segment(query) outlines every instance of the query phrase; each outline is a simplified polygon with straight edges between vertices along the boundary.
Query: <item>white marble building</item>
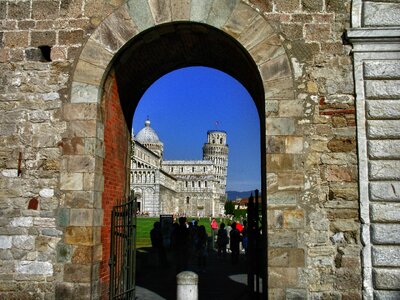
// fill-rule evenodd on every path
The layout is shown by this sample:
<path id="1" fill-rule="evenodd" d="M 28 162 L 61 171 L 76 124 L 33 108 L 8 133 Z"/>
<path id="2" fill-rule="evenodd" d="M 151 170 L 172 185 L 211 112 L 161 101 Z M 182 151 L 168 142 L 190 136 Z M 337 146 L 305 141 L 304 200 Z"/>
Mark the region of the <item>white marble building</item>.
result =
<path id="1" fill-rule="evenodd" d="M 219 130 L 207 131 L 207 142 L 203 147 L 203 160 L 163 160 L 163 144 L 154 130 L 150 125 L 150 121 L 146 119 L 145 126 L 134 137 L 131 164 L 131 188 L 137 201 L 139 212 L 147 215 L 154 216 L 161 214 L 171 214 L 204 217 L 223 214 L 225 200 L 228 159 L 228 146 L 226 142 L 226 132 Z"/>

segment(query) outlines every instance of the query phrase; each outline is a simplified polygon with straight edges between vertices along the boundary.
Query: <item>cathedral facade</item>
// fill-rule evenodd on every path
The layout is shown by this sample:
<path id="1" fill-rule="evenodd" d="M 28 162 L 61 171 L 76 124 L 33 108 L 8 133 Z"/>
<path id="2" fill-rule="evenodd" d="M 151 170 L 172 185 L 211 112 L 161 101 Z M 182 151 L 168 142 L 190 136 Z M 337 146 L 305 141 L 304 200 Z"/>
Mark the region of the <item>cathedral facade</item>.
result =
<path id="1" fill-rule="evenodd" d="M 203 147 L 203 160 L 163 160 L 163 144 L 154 130 L 150 125 L 150 121 L 146 119 L 145 126 L 134 136 L 132 144 L 131 175 L 131 189 L 137 202 L 138 213 L 153 216 L 164 214 L 169 214 L 202 217 L 220 215 L 224 213 L 228 159 L 228 146 L 226 142 L 227 134 L 220 130 L 212 130 L 207 132 L 207 141 Z"/>

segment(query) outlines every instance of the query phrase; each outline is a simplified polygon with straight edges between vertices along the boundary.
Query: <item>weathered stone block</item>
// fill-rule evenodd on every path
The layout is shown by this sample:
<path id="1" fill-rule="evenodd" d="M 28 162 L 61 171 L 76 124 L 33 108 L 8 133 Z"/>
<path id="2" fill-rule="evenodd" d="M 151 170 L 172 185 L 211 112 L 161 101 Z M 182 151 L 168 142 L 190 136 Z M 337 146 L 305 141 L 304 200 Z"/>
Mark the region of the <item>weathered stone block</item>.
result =
<path id="1" fill-rule="evenodd" d="M 238 38 L 242 45 L 248 49 L 251 49 L 262 41 L 267 37 L 273 34 L 274 32 L 273 28 L 266 22 L 265 21 L 261 15 L 258 15 L 253 21 L 250 26 L 247 26 L 247 27 Z M 268 79 L 264 79 L 262 80 L 266 80 Z"/>
<path id="2" fill-rule="evenodd" d="M 304 139 L 303 137 L 291 136 L 287 136 L 285 139 L 285 152 L 288 153 L 302 153 L 304 148 Z"/>
<path id="3" fill-rule="evenodd" d="M 398 246 L 373 246 L 372 249 L 372 260 L 373 266 L 378 267 L 400 267 L 400 247 Z"/>
<path id="4" fill-rule="evenodd" d="M 365 82 L 366 94 L 367 99 L 395 99 L 400 97 L 400 80 L 366 80 Z"/>
<path id="5" fill-rule="evenodd" d="M 301 100 L 281 100 L 279 103 L 279 116 L 282 117 L 302 117 L 304 114 L 304 107 L 303 109 L 304 102 Z"/>
<path id="6" fill-rule="evenodd" d="M 72 282 L 87 283 L 91 281 L 91 265 L 89 264 L 65 264 L 64 267 L 64 280 L 67 282 Z"/>
<path id="7" fill-rule="evenodd" d="M 307 290 L 305 289 L 296 289 L 288 288 L 290 289 L 286 289 L 286 299 L 297 299 L 299 300 L 304 299 L 308 299 L 307 294 Z"/>
<path id="8" fill-rule="evenodd" d="M 266 120 L 266 134 L 269 135 L 293 135 L 295 131 L 295 126 L 294 119 L 290 118 L 270 118 Z"/>
<path id="9" fill-rule="evenodd" d="M 83 173 L 62 173 L 60 177 L 60 189 L 63 190 L 82 190 L 83 188 Z"/>
<path id="10" fill-rule="evenodd" d="M 381 60 L 382 61 L 365 61 L 364 64 L 364 74 L 365 78 L 370 79 L 381 79 L 383 78 L 388 79 L 393 78 L 400 77 L 400 62 L 395 60 L 389 60 L 385 61 Z M 369 3 L 366 5 L 370 5 L 373 3 Z M 399 8 L 400 10 L 400 4 L 398 4 Z"/>
<path id="11" fill-rule="evenodd" d="M 11 220 L 10 225 L 13 227 L 32 227 L 33 225 L 33 218 L 31 217 L 16 217 Z"/>
<path id="12" fill-rule="evenodd" d="M 268 250 L 268 266 L 273 267 L 304 267 L 305 263 L 305 254 L 303 249 L 281 248 L 273 248 Z"/>
<path id="13" fill-rule="evenodd" d="M 299 2 L 297 1 L 290 1 L 280 0 L 276 0 L 274 1 L 275 7 L 275 11 L 278 12 L 294 12 L 299 10 Z"/>
<path id="14" fill-rule="evenodd" d="M 398 150 L 400 149 L 400 140 L 370 140 L 372 141 L 368 141 L 368 153 L 370 158 L 375 159 L 383 158 L 388 159 L 398 159 L 400 158 L 400 154 Z"/>
<path id="15" fill-rule="evenodd" d="M 71 209 L 70 212 L 70 225 L 73 226 L 92 226 L 93 224 L 93 209 Z"/>
<path id="16" fill-rule="evenodd" d="M 400 3 L 384 3 L 366 2 L 364 6 L 363 5 L 364 11 L 364 16 L 363 18 L 364 22 L 364 26 L 374 26 L 378 27 L 385 26 L 399 26 L 400 24 L 399 18 L 400 10 Z"/>
<path id="17" fill-rule="evenodd" d="M 141 31 L 146 29 L 154 25 L 154 22 L 149 5 L 147 0 L 139 0 L 139 1 L 132 2 L 134 1 L 128 1 L 127 3 L 129 15 L 130 15 L 134 23 L 137 24 L 139 30 Z"/>
<path id="18" fill-rule="evenodd" d="M 355 138 L 345 137 L 335 137 L 330 140 L 327 145 L 328 149 L 332 151 L 333 152 L 348 152 L 355 151 L 357 146 Z"/>
<path id="19" fill-rule="evenodd" d="M 267 201 L 268 205 L 280 205 L 284 206 L 293 205 L 291 206 L 296 205 L 297 201 L 297 193 L 290 192 L 278 191 L 279 192 L 269 193 L 267 196 Z"/>
<path id="20" fill-rule="evenodd" d="M 400 182 L 396 181 L 391 181 L 387 182 L 370 182 L 369 186 L 370 188 L 370 194 L 371 200 L 380 201 L 400 201 Z"/>
<path id="21" fill-rule="evenodd" d="M 369 163 L 369 178 L 375 180 L 396 180 L 400 179 L 400 160 L 386 160 L 372 161 L 372 159 Z"/>
<path id="22" fill-rule="evenodd" d="M 283 213 L 283 228 L 292 229 L 300 229 L 304 227 L 305 223 L 304 215 L 304 211 L 302 210 L 297 209 L 295 210 L 284 210 Z"/>
<path id="23" fill-rule="evenodd" d="M 276 172 L 282 171 L 295 170 L 299 169 L 301 166 L 301 159 L 299 155 L 287 154 L 267 154 L 267 165 L 269 166 L 269 170 Z"/>
<path id="24" fill-rule="evenodd" d="M 149 6 L 153 16 L 155 23 L 155 24 L 166 23 L 164 22 L 169 22 L 172 20 L 171 11 L 170 1 L 150 0 L 149 1 Z"/>
<path id="25" fill-rule="evenodd" d="M 374 299 L 379 300 L 396 300 L 400 299 L 400 291 L 392 290 L 393 291 L 378 290 L 374 290 Z"/>
<path id="26" fill-rule="evenodd" d="M 7 236 L 1 235 L 0 238 L 0 249 L 10 249 L 12 246 L 12 238 L 11 236 Z"/>
<path id="27" fill-rule="evenodd" d="M 400 244 L 400 224 L 372 224 L 371 227 L 371 239 L 374 244 Z"/>
<path id="28" fill-rule="evenodd" d="M 72 156 L 68 156 L 68 165 L 67 170 L 69 173 L 90 172 L 94 172 L 96 164 L 95 163 L 95 157 L 87 155 L 70 155 Z"/>
<path id="29" fill-rule="evenodd" d="M 71 261 L 73 246 L 64 244 L 62 243 L 58 243 L 56 248 L 57 256 L 57 262 L 69 262 Z"/>
<path id="30" fill-rule="evenodd" d="M 342 152 L 335 152 L 333 153 L 322 154 L 321 157 L 321 161 L 323 164 L 332 165 L 356 165 L 357 163 L 357 157 L 356 153 L 350 152 L 351 153 L 347 152 L 346 153 Z"/>
<path id="31" fill-rule="evenodd" d="M 99 86 L 101 82 L 102 78 L 103 73 L 104 75 L 105 69 L 102 67 L 96 66 L 82 60 L 78 61 L 74 75 L 74 81 L 90 85 Z"/>
<path id="32" fill-rule="evenodd" d="M 265 83 L 266 87 L 267 87 L 265 91 L 265 98 L 270 100 L 277 99 L 293 99 L 294 95 L 293 90 L 293 81 L 292 79 L 288 77 L 289 78 L 283 78 L 268 82 Z"/>
<path id="33" fill-rule="evenodd" d="M 59 3 L 54 1 L 34 1 L 32 4 L 32 19 L 41 20 L 53 20 L 58 18 L 59 7 Z"/>
<path id="34" fill-rule="evenodd" d="M 76 299 L 89 300 L 93 298 L 92 289 L 92 285 L 89 283 L 73 283 L 64 282 L 60 283 L 57 283 L 55 290 L 55 298 L 58 299 Z M 94 297 L 97 298 L 101 298 L 99 297 Z"/>
<path id="35" fill-rule="evenodd" d="M 367 113 L 369 118 L 378 119 L 399 119 L 400 117 L 400 101 L 398 100 L 368 100 L 366 101 L 367 107 Z"/>
<path id="36" fill-rule="evenodd" d="M 379 290 L 379 289 L 400 290 L 400 270 L 398 269 L 392 269 L 374 268 L 373 271 L 373 277 L 374 287 Z"/>
<path id="37" fill-rule="evenodd" d="M 367 123 L 367 134 L 369 138 L 400 138 L 400 121 L 398 120 L 368 120 Z"/>
<path id="38" fill-rule="evenodd" d="M 268 287 L 273 288 L 285 288 L 289 287 L 293 288 L 298 287 L 298 272 L 297 268 L 286 268 L 270 267 L 269 269 L 268 280 Z"/>
<path id="39" fill-rule="evenodd" d="M 326 167 L 325 176 L 326 180 L 332 182 L 351 182 L 356 180 L 357 178 L 357 168 L 354 166 L 345 166 L 329 165 Z"/>
<path id="40" fill-rule="evenodd" d="M 339 290 L 346 291 L 350 289 L 356 289 L 360 290 L 362 285 L 362 279 L 360 275 L 362 269 L 358 268 L 340 268 L 336 270 L 336 288 Z"/>
<path id="41" fill-rule="evenodd" d="M 8 18 L 11 19 L 23 20 L 24 19 L 29 19 L 30 15 L 30 2 L 28 1 L 20 1 L 22 2 L 13 3 L 9 3 L 8 6 Z"/>
<path id="42" fill-rule="evenodd" d="M 234 9 L 237 2 L 228 0 L 225 0 L 221 1 L 213 1 L 208 18 L 207 19 L 207 23 L 218 28 L 222 27 L 227 21 L 231 14 Z M 185 3 L 184 9 L 180 11 L 184 11 L 188 9 L 190 10 L 189 5 Z M 176 0 L 179 2 L 186 2 L 184 1 Z M 184 15 L 189 15 L 190 11 L 189 12 Z M 191 1 L 185 0 L 189 3 Z"/>
<path id="43" fill-rule="evenodd" d="M 327 41 L 331 39 L 331 28 L 330 24 L 305 24 L 304 28 L 305 32 L 305 39 L 308 41 Z"/>
<path id="44" fill-rule="evenodd" d="M 78 103 L 74 104 L 67 104 L 64 106 L 63 113 L 65 119 L 68 120 L 82 120 L 97 119 L 98 107 L 96 103 Z"/>
<path id="45" fill-rule="evenodd" d="M 18 177 L 18 170 L 16 169 L 6 169 L 1 171 L 1 175 L 5 177 Z"/>
<path id="46" fill-rule="evenodd" d="M 274 231 L 270 230 L 268 234 L 269 247 L 274 248 L 285 248 L 287 247 L 292 248 L 296 248 L 297 246 L 297 231 L 295 230 L 278 230 Z"/>
<path id="47" fill-rule="evenodd" d="M 41 227 L 45 227 L 50 228 L 55 227 L 55 220 L 54 218 L 50 218 L 34 217 L 33 222 L 34 226 Z"/>
<path id="48" fill-rule="evenodd" d="M 17 262 L 16 268 L 16 272 L 21 274 L 36 275 L 40 275 L 49 276 L 53 275 L 53 265 L 49 262 L 29 261 L 22 261 L 24 260 Z"/>
<path id="49" fill-rule="evenodd" d="M 31 41 L 30 45 L 34 47 L 43 46 L 51 46 L 56 44 L 56 32 L 52 31 L 32 31 L 31 36 Z"/>
<path id="50" fill-rule="evenodd" d="M 26 47 L 28 46 L 29 36 L 29 32 L 27 31 L 22 31 L 18 32 L 5 32 L 3 38 L 5 48 L 6 47 L 15 48 L 22 47 Z"/>
<path id="51" fill-rule="evenodd" d="M 223 26 L 223 30 L 234 37 L 238 37 L 243 30 L 248 26 L 257 15 L 257 13 L 246 4 L 241 2 L 237 2 L 236 6 L 228 20 Z M 213 1 L 192 1 L 192 6 L 191 15 L 193 16 L 196 12 L 193 11 L 193 2 L 209 3 Z M 191 20 L 195 20 L 192 17 Z"/>
<path id="52" fill-rule="evenodd" d="M 79 246 L 75 248 L 75 249 L 72 256 L 72 262 L 76 264 L 89 264 L 92 262 L 93 258 L 93 247 L 91 246 Z"/>
<path id="53" fill-rule="evenodd" d="M 284 153 L 285 151 L 285 146 L 286 140 L 285 142 L 285 137 L 279 136 L 267 136 L 266 147 L 267 148 L 266 151 L 268 153 Z"/>
<path id="54" fill-rule="evenodd" d="M 58 44 L 63 44 L 67 45 L 72 44 L 82 44 L 84 41 L 84 31 L 82 30 L 72 30 L 68 31 L 60 30 L 58 34 Z"/>
<path id="55" fill-rule="evenodd" d="M 400 203 L 373 203 L 370 205 L 371 213 L 371 217 L 372 221 L 377 222 L 396 222 L 400 220 Z"/>
<path id="56" fill-rule="evenodd" d="M 98 92 L 98 88 L 96 85 L 92 85 L 78 82 L 73 82 L 72 84 L 71 97 L 71 103 L 97 103 L 99 99 Z"/>
<path id="57" fill-rule="evenodd" d="M 96 137 L 97 130 L 96 132 L 97 127 L 96 120 L 75 120 L 70 122 L 69 135 L 69 136 L 74 137 L 72 136 L 79 137 Z"/>
<path id="58" fill-rule="evenodd" d="M 68 244 L 79 245 L 83 245 L 90 246 L 94 244 L 94 232 L 93 234 L 94 229 L 91 227 L 73 227 L 71 226 L 66 228 L 65 235 L 65 243 Z"/>
<path id="59" fill-rule="evenodd" d="M 291 173 L 280 172 L 278 175 L 278 190 L 300 190 L 304 188 L 304 173 L 291 172 Z"/>
<path id="60" fill-rule="evenodd" d="M 280 78 L 287 77 L 291 76 L 291 71 L 289 61 L 286 55 L 282 55 L 266 62 L 260 66 L 259 65 L 259 70 L 264 81 L 265 80 L 274 80 Z"/>
<path id="61" fill-rule="evenodd" d="M 13 246 L 16 248 L 24 250 L 33 250 L 35 247 L 35 237 L 26 235 L 22 235 L 18 236 L 13 236 L 12 241 Z"/>

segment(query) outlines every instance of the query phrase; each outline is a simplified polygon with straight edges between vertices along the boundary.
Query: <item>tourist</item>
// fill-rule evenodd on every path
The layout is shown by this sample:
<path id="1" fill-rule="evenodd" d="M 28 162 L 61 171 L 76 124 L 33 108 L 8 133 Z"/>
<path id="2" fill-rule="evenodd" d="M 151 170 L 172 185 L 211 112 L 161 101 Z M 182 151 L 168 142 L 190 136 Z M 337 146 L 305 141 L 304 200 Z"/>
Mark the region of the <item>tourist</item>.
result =
<path id="1" fill-rule="evenodd" d="M 200 225 L 198 229 L 197 234 L 197 247 L 196 247 L 198 259 L 198 265 L 200 269 L 200 271 L 204 272 L 206 267 L 206 263 L 208 254 L 207 249 L 207 244 L 208 236 L 204 225 Z"/>
<path id="2" fill-rule="evenodd" d="M 217 242 L 218 252 L 218 256 L 220 256 L 222 255 L 225 259 L 227 251 L 226 249 L 228 242 L 229 244 L 229 239 L 227 231 L 225 228 L 225 224 L 222 222 L 220 225 L 220 227 L 217 234 Z"/>
<path id="3" fill-rule="evenodd" d="M 236 222 L 233 222 L 231 225 L 232 229 L 230 232 L 230 243 L 231 257 L 231 261 L 233 265 L 238 263 L 239 259 L 239 249 L 241 238 L 241 237 L 240 233 L 236 227 Z"/>
<path id="4" fill-rule="evenodd" d="M 214 250 L 215 246 L 215 240 L 217 235 L 218 229 L 218 223 L 215 218 L 213 218 L 210 225 L 211 226 L 212 238 L 212 247 Z"/>
<path id="5" fill-rule="evenodd" d="M 150 232 L 151 241 L 152 245 L 153 251 L 156 252 L 158 259 L 158 263 L 160 267 L 164 267 L 167 266 L 167 259 L 165 249 L 163 243 L 163 238 L 161 230 L 161 223 L 159 222 L 155 222 L 153 226 L 153 228 Z"/>
<path id="6" fill-rule="evenodd" d="M 176 266 L 177 273 L 186 270 L 188 265 L 189 247 L 189 231 L 186 225 L 186 217 L 179 217 L 179 224 L 175 226 L 173 234 L 173 248 Z"/>

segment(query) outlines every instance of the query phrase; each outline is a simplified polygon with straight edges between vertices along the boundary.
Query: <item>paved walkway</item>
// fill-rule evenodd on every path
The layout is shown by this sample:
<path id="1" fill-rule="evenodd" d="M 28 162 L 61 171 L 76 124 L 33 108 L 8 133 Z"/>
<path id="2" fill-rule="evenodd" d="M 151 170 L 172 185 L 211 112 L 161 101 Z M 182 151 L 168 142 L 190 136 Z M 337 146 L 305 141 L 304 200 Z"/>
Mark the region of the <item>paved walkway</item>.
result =
<path id="1" fill-rule="evenodd" d="M 199 277 L 199 300 L 211 300 L 215 299 L 222 300 L 228 299 L 233 300 L 239 299 L 244 300 L 251 298 L 247 294 L 247 267 L 245 255 L 241 255 L 238 265 L 232 265 L 230 262 L 230 254 L 225 258 L 218 257 L 215 251 L 209 251 L 206 270 L 202 270 L 197 266 L 195 256 L 189 262 L 188 270 L 197 273 Z M 136 292 L 137 300 L 159 300 L 163 299 L 172 300 L 176 299 L 176 271 L 175 266 L 171 265 L 163 268 L 158 267 L 158 263 L 157 256 L 149 249 L 138 250 L 137 259 Z M 172 262 L 172 256 L 169 252 L 168 261 Z M 253 296 L 251 299 L 257 299 Z"/>

